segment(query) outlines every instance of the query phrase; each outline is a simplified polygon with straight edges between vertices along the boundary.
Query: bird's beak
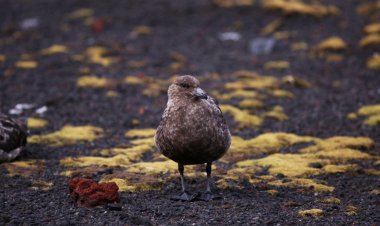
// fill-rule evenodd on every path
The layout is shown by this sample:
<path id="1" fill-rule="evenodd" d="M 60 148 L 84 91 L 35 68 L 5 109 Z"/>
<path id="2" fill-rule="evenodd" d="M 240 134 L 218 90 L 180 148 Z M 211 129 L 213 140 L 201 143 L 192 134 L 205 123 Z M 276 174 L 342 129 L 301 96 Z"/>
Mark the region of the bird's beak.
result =
<path id="1" fill-rule="evenodd" d="M 207 93 L 205 91 L 198 87 L 199 88 L 197 88 L 192 91 L 192 95 L 198 98 L 203 99 L 207 99 L 208 97 Z"/>

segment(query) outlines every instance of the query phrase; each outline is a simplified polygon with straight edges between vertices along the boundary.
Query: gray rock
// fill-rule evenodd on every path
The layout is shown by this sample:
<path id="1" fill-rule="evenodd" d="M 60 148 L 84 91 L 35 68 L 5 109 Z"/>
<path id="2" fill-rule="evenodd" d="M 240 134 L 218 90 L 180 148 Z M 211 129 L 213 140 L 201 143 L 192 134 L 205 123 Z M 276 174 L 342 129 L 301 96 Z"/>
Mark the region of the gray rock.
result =
<path id="1" fill-rule="evenodd" d="M 271 53 L 276 43 L 276 39 L 272 38 L 256 38 L 250 41 L 249 47 L 250 53 L 254 55 L 266 55 Z"/>

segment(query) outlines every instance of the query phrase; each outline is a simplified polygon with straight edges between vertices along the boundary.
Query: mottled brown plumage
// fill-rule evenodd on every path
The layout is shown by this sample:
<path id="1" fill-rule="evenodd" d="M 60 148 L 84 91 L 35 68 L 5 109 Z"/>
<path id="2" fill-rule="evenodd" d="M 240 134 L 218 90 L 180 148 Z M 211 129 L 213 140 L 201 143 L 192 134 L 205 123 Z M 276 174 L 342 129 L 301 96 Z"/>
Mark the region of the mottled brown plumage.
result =
<path id="1" fill-rule="evenodd" d="M 155 142 L 158 148 L 163 155 L 175 161 L 179 164 L 179 170 L 183 181 L 183 165 L 198 164 L 207 163 L 206 170 L 209 178 L 211 172 L 211 163 L 223 156 L 230 146 L 231 138 L 229 130 L 222 113 L 217 104 L 216 100 L 206 94 L 203 90 L 199 88 L 199 81 L 192 76 L 186 75 L 184 76 L 179 76 L 170 86 L 168 90 L 168 102 L 157 130 L 155 138 Z M 184 182 L 182 182 L 183 192 L 185 192 Z M 209 181 L 207 191 L 210 192 Z"/>
<path id="2" fill-rule="evenodd" d="M 20 122 L 9 117 L 1 113 L 0 114 L 0 162 L 10 161 L 17 157 L 23 150 L 26 144 L 27 140 L 27 132 L 26 125 L 24 125 Z"/>

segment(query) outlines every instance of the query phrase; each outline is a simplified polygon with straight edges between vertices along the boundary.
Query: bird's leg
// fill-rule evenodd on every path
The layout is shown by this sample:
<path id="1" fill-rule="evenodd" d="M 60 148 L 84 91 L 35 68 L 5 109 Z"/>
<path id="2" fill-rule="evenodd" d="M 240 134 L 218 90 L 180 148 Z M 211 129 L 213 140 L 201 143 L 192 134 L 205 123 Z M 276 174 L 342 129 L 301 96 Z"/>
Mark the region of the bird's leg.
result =
<path id="1" fill-rule="evenodd" d="M 182 191 L 183 193 L 186 192 L 186 185 L 184 175 L 184 165 L 179 163 L 178 166 L 178 170 L 180 174 L 181 180 Z"/>
<path id="2" fill-rule="evenodd" d="M 212 163 L 210 162 L 209 161 L 206 165 L 207 182 L 207 184 L 206 192 L 208 193 L 211 193 L 211 179 Z"/>
<path id="3" fill-rule="evenodd" d="M 216 199 L 220 199 L 222 197 L 211 192 L 211 180 L 212 180 L 211 176 L 212 166 L 212 162 L 208 162 L 206 165 L 207 182 L 207 186 L 206 191 L 205 193 L 201 195 L 200 199 L 206 201 L 208 201 Z"/>
<path id="4" fill-rule="evenodd" d="M 195 199 L 198 195 L 199 194 L 193 194 L 189 193 L 186 189 L 186 184 L 184 176 L 184 165 L 180 163 L 178 163 L 178 170 L 180 174 L 181 179 L 182 193 L 179 195 L 173 196 L 172 199 L 174 200 L 191 201 Z"/>

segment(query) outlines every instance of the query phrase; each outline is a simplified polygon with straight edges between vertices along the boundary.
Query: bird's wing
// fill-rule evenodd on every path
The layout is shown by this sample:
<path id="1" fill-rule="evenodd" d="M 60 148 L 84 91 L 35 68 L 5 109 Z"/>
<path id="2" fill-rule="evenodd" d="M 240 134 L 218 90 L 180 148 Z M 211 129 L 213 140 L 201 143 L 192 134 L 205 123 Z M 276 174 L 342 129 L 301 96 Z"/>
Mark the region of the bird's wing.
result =
<path id="1" fill-rule="evenodd" d="M 0 149 L 4 150 L 5 151 L 12 151 L 12 150 L 22 146 L 26 146 L 26 139 L 27 135 L 26 131 L 24 131 L 16 121 L 5 115 L 1 114 L 0 115 Z"/>
<path id="2" fill-rule="evenodd" d="M 160 122 L 157 128 L 156 133 L 154 137 L 154 141 L 156 145 L 156 146 L 159 150 L 161 153 L 161 149 L 160 146 L 162 145 L 161 142 L 161 141 L 165 139 L 164 136 L 163 131 L 163 127 L 165 126 L 167 119 L 168 111 L 168 107 L 166 107 L 161 117 Z"/>
<path id="3" fill-rule="evenodd" d="M 209 95 L 207 100 L 215 110 L 215 111 L 219 113 L 222 118 L 224 119 L 223 114 L 219 106 L 219 102 L 217 101 L 218 100 L 210 96 Z"/>

